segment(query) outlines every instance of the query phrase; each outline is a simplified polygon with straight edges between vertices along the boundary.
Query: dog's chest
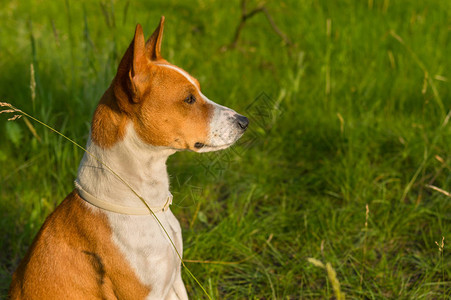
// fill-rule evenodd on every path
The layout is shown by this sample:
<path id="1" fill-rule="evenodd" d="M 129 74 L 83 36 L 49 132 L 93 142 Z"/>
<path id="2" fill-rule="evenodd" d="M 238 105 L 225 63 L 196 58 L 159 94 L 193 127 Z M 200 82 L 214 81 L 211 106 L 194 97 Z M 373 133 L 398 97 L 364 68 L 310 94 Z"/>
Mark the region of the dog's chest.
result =
<path id="1" fill-rule="evenodd" d="M 107 213 L 108 218 L 112 231 L 112 239 L 132 268 L 141 282 L 152 290 L 152 294 L 166 294 L 165 290 L 172 286 L 175 278 L 179 271 L 181 263 L 179 258 L 171 242 L 159 223 L 152 215 L 144 216 L 136 216 L 124 215 L 113 213 Z M 177 248 L 180 255 L 182 255 L 182 238 L 180 224 L 170 210 L 169 211 L 156 213 L 156 215 Z"/>

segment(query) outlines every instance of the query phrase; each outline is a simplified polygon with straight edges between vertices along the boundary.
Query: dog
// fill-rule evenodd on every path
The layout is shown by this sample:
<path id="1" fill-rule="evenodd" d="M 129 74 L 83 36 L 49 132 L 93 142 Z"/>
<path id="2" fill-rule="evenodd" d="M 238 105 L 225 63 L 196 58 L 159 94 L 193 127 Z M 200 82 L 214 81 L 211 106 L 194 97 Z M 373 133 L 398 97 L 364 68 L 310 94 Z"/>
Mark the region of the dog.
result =
<path id="1" fill-rule="evenodd" d="M 145 41 L 141 25 L 137 25 L 133 39 L 118 67 L 117 73 L 111 84 L 102 97 L 94 113 L 86 152 L 80 164 L 74 189 L 45 221 L 27 253 L 13 275 L 9 293 L 10 299 L 189 299 L 181 276 L 181 257 L 183 250 L 181 227 L 169 207 L 172 201 L 166 165 L 167 158 L 178 151 L 208 152 L 227 148 L 240 138 L 248 126 L 248 119 L 229 108 L 216 104 L 203 95 L 198 81 L 185 71 L 165 60 L 160 51 L 163 36 L 164 16 L 149 39 Z"/>

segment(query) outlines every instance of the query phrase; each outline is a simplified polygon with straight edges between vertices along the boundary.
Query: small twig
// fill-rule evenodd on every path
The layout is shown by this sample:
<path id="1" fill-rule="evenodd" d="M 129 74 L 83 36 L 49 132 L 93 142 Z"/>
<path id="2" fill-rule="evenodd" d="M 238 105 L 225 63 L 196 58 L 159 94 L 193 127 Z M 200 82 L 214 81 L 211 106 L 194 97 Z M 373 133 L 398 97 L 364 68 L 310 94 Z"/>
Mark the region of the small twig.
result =
<path id="1" fill-rule="evenodd" d="M 272 17 L 267 10 L 267 8 L 266 7 L 262 7 L 262 10 L 265 14 L 271 26 L 276 33 L 277 34 L 282 38 L 287 45 L 292 46 L 293 44 L 289 39 L 286 34 L 281 31 L 277 26 L 274 21 Z"/>
<path id="2" fill-rule="evenodd" d="M 236 48 L 241 33 L 247 20 L 258 13 L 263 12 L 268 20 L 270 25 L 277 35 L 279 35 L 287 45 L 292 46 L 293 44 L 289 39 L 286 34 L 281 31 L 275 23 L 274 20 L 268 11 L 266 7 L 262 4 L 251 11 L 247 12 L 246 4 L 247 0 L 241 0 L 241 17 L 240 22 L 236 28 L 234 37 L 231 43 L 227 46 L 223 47 L 224 50 Z"/>

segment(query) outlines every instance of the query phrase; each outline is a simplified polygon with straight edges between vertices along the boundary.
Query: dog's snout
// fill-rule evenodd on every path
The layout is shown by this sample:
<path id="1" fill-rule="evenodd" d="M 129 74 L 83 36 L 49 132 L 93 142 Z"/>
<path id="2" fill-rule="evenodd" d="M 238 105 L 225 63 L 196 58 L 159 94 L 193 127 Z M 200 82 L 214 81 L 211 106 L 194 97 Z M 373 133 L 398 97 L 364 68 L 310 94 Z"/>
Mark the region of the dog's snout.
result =
<path id="1" fill-rule="evenodd" d="M 249 122 L 248 118 L 242 115 L 236 114 L 235 116 L 239 127 L 243 130 L 247 129 Z"/>

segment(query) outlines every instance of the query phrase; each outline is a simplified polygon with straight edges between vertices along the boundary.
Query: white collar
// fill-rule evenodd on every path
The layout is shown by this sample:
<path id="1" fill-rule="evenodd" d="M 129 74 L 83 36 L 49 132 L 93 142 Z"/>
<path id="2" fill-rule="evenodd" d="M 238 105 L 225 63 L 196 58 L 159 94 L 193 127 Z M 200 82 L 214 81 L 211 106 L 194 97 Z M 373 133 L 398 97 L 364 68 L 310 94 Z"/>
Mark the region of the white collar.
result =
<path id="1" fill-rule="evenodd" d="M 85 190 L 78 184 L 76 184 L 76 188 L 78 191 L 80 197 L 87 202 L 99 208 L 112 212 L 129 215 L 148 215 L 162 211 L 163 212 L 167 211 L 172 202 L 173 196 L 168 190 L 168 195 L 167 200 L 163 207 L 131 207 L 114 204 L 97 198 Z"/>

